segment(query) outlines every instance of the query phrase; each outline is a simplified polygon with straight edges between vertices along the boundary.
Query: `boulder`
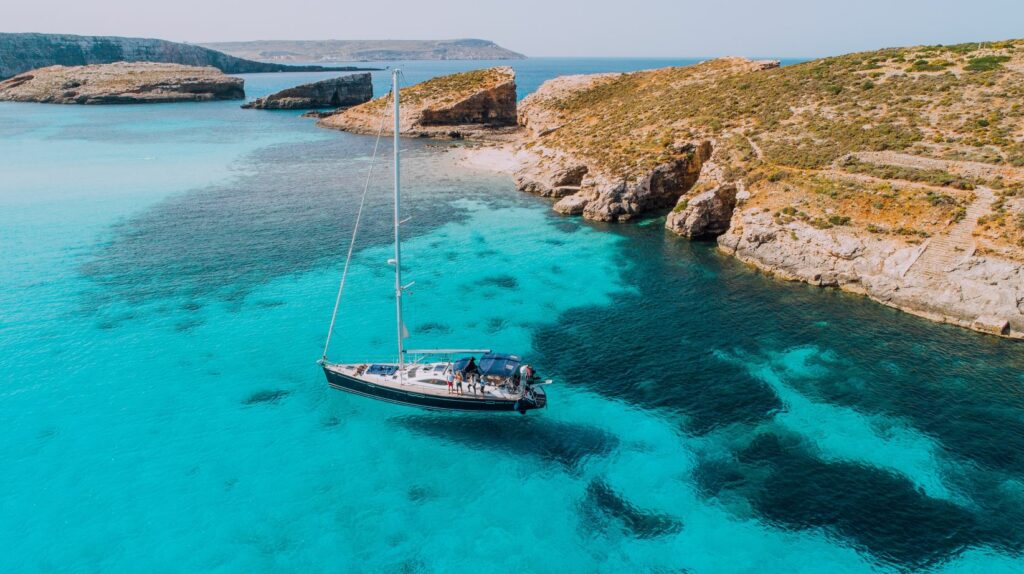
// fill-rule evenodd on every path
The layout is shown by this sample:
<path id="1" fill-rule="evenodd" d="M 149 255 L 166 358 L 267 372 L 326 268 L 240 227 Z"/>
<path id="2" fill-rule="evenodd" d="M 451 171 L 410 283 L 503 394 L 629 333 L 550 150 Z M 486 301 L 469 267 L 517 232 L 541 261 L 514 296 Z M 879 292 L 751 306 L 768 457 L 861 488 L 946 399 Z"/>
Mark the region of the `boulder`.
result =
<path id="1" fill-rule="evenodd" d="M 242 108 L 253 109 L 307 109 L 348 107 L 364 103 L 372 99 L 372 82 L 370 73 L 361 73 L 338 77 L 292 87 L 242 105 Z"/>
<path id="2" fill-rule="evenodd" d="M 579 193 L 562 198 L 552 208 L 557 212 L 566 215 L 581 215 L 588 206 L 589 200 L 583 193 Z"/>
<path id="3" fill-rule="evenodd" d="M 1003 318 L 991 316 L 980 316 L 973 322 L 971 327 L 975 330 L 1003 336 L 1009 335 L 1010 330 L 1010 325 L 1009 321 Z"/>
<path id="4" fill-rule="evenodd" d="M 735 184 L 723 184 L 689 197 L 681 198 L 675 209 L 667 216 L 666 227 L 676 233 L 689 238 L 717 237 L 727 231 L 737 202 L 737 189 Z"/>
<path id="5" fill-rule="evenodd" d="M 559 198 L 574 194 L 580 190 L 584 177 L 589 171 L 586 165 L 576 162 L 567 162 L 561 158 L 542 158 L 535 156 L 526 160 L 521 160 L 520 166 L 513 176 L 514 183 L 519 190 L 545 197 Z"/>

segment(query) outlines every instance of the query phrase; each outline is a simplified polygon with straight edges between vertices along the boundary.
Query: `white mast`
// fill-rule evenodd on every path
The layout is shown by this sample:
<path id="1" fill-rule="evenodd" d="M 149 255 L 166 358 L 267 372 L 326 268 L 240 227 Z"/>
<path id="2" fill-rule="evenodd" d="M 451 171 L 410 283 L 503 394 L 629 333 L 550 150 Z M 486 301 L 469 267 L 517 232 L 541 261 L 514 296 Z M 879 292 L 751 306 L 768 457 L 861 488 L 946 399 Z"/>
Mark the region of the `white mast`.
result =
<path id="1" fill-rule="evenodd" d="M 392 69 L 392 87 L 394 107 L 394 222 L 394 255 L 395 277 L 395 291 L 397 330 L 397 344 L 399 373 L 399 382 L 403 382 L 404 372 L 403 336 L 405 331 L 402 316 L 402 295 L 403 289 L 401 281 L 400 193 L 400 130 L 399 69 Z"/>

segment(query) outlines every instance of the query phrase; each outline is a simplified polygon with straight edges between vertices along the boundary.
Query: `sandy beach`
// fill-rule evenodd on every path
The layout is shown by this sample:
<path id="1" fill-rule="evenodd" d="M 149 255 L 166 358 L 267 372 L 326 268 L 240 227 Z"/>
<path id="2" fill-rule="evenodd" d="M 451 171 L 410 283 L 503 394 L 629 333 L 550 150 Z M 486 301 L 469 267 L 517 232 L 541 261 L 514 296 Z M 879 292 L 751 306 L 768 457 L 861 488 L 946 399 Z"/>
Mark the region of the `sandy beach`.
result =
<path id="1" fill-rule="evenodd" d="M 516 152 L 511 144 L 501 144 L 497 145 L 486 144 L 460 148 L 458 152 L 460 156 L 457 161 L 461 166 L 501 173 L 512 174 L 517 167 Z"/>

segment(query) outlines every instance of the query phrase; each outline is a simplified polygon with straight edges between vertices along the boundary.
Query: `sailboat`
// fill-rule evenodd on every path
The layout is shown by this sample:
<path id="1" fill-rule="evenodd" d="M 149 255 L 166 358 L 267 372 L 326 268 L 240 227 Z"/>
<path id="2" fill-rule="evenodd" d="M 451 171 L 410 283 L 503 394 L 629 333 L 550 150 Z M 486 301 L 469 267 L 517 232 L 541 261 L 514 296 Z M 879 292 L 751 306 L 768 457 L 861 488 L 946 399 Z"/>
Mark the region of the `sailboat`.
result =
<path id="1" fill-rule="evenodd" d="M 394 286 L 396 321 L 397 360 L 392 363 L 366 362 L 339 363 L 328 361 L 328 349 L 335 325 L 370 179 L 368 174 L 339 288 L 323 353 L 319 361 L 330 387 L 353 394 L 399 404 L 439 410 L 484 411 L 512 411 L 524 414 L 528 411 L 546 407 L 547 399 L 544 387 L 552 381 L 536 381 L 530 368 L 524 368 L 521 357 L 480 348 L 458 348 L 409 350 L 404 348 L 404 340 L 409 336 L 402 319 L 403 296 L 413 284 L 402 284 L 401 221 L 400 116 L 399 69 L 392 69 L 392 91 L 394 126 L 394 205 L 393 215 L 394 237 L 394 258 L 387 262 L 394 267 Z M 448 385 L 452 378 L 460 383 Z M 382 116 L 381 133 L 385 123 Z"/>

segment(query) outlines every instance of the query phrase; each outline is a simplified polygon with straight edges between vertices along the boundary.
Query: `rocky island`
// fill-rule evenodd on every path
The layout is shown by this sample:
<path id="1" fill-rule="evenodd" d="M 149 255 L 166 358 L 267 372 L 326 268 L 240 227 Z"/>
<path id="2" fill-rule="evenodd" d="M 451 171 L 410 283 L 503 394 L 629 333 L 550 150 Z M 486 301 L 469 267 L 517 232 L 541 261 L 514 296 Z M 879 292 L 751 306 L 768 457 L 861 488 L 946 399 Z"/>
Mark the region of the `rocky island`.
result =
<path id="1" fill-rule="evenodd" d="M 226 75 L 214 68 L 143 62 L 121 63 L 85 66 L 52 66 L 31 71 L 0 82 L 0 101 L 11 101 L 68 104 L 117 104 L 244 99 L 244 80 Z"/>
<path id="2" fill-rule="evenodd" d="M 514 71 L 509 67 L 497 67 L 439 77 L 403 89 L 401 97 L 400 132 L 404 135 L 422 137 L 491 137 L 516 125 L 516 91 Z M 360 133 L 376 134 L 381 124 L 381 113 L 391 99 L 386 96 L 323 118 L 318 123 L 324 127 Z M 385 133 L 392 133 L 391 123 L 384 126 Z"/>
<path id="3" fill-rule="evenodd" d="M 344 76 L 301 85 L 283 90 L 266 97 L 260 98 L 241 106 L 247 109 L 308 109 L 349 107 L 367 102 L 372 98 L 372 90 L 371 73 L 362 73 Z"/>
<path id="4" fill-rule="evenodd" d="M 550 80 L 522 102 L 517 111 L 520 130 L 504 148 L 519 189 L 555 199 L 554 210 L 598 221 L 624 221 L 667 210 L 666 228 L 682 237 L 715 239 L 721 251 L 777 277 L 859 293 L 887 305 L 928 318 L 1002 336 L 1024 339 L 1024 40 L 989 43 L 898 48 L 823 59 L 781 68 L 776 62 L 726 58 L 691 66 L 630 73 L 564 77 Z M 364 123 L 341 120 L 331 127 L 360 130 Z M 486 130 L 475 130 L 467 135 L 487 139 Z"/>

